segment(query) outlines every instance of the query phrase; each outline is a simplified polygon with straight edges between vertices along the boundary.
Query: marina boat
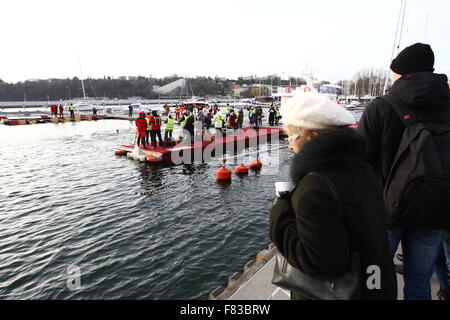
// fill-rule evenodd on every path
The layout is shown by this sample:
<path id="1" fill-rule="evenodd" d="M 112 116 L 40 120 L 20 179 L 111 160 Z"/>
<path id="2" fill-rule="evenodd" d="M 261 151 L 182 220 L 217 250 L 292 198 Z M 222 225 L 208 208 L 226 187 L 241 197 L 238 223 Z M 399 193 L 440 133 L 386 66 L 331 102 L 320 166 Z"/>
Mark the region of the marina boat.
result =
<path id="1" fill-rule="evenodd" d="M 204 108 L 209 108 L 210 106 L 208 99 L 202 99 L 198 97 L 192 96 L 192 98 L 190 100 L 182 101 L 181 104 L 183 106 L 187 109 L 191 108 L 189 107 Z"/>
<path id="2" fill-rule="evenodd" d="M 92 112 L 94 105 L 91 104 L 87 102 L 81 101 L 73 104 L 74 108 L 75 108 L 75 112 Z M 69 102 L 64 108 L 65 112 L 69 113 L 70 104 Z M 104 108 L 101 106 L 96 106 L 94 107 L 98 110 L 102 110 Z"/>
<path id="3" fill-rule="evenodd" d="M 87 99 L 85 89 L 84 82 L 81 69 L 81 63 L 79 53 L 78 54 L 78 59 L 80 71 L 80 77 L 82 88 L 83 96 L 83 100 L 79 101 L 74 104 L 75 110 L 77 112 L 92 112 L 93 108 L 95 107 L 98 111 L 103 110 L 103 106 L 101 105 L 94 105 L 88 102 Z M 71 105 L 66 105 L 65 111 L 69 111 L 69 106 Z"/>
<path id="4" fill-rule="evenodd" d="M 75 111 L 84 112 L 92 112 L 93 108 L 95 107 L 98 111 L 103 110 L 103 106 L 99 105 L 94 105 L 87 102 L 79 102 L 75 104 L 74 103 Z M 67 109 L 68 111 L 68 106 Z"/>
<path id="5" fill-rule="evenodd" d="M 131 104 L 131 105 L 133 108 L 133 112 L 139 111 L 145 111 L 147 110 L 142 110 L 143 106 L 139 101 L 137 102 Z M 125 104 L 120 106 L 120 110 L 124 112 L 128 113 L 130 104 Z"/>
<path id="6" fill-rule="evenodd" d="M 134 105 L 133 104 L 133 108 L 137 108 L 137 107 L 140 109 L 138 110 L 146 113 L 151 112 L 155 110 L 159 112 L 158 113 L 162 111 L 164 107 L 164 104 L 145 104 L 147 105 L 141 104 L 139 107 Z M 136 109 L 132 109 L 134 110 Z"/>
<path id="7" fill-rule="evenodd" d="M 272 92 L 272 97 L 279 98 L 281 107 L 285 105 L 289 99 L 295 96 L 300 94 L 311 93 L 315 93 L 326 96 L 328 98 L 333 101 L 338 102 L 338 98 L 339 90 L 342 89 L 340 86 L 334 85 L 323 85 L 318 88 L 320 89 L 315 88 L 313 84 L 313 80 L 312 73 L 304 74 L 306 81 L 306 85 L 294 86 L 279 86 L 275 88 L 273 94 Z"/>
<path id="8" fill-rule="evenodd" d="M 349 104 L 346 105 L 346 108 L 350 109 L 354 109 L 359 107 L 361 106 L 361 102 L 354 100 L 356 101 L 353 101 Z"/>

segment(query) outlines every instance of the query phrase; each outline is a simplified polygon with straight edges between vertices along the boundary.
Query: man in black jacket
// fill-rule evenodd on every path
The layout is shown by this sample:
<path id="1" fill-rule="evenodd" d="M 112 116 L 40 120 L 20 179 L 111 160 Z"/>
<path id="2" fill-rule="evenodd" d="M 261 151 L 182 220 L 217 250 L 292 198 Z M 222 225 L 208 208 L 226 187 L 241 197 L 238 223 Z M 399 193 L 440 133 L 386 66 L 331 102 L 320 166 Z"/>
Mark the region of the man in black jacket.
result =
<path id="1" fill-rule="evenodd" d="M 190 139 L 191 144 L 194 143 L 194 124 L 195 120 L 192 112 L 187 112 L 188 117 L 183 128 L 185 130 L 189 133 Z"/>
<path id="2" fill-rule="evenodd" d="M 406 48 L 392 61 L 391 69 L 394 73 L 394 83 L 389 94 L 409 107 L 420 120 L 429 122 L 448 121 L 450 108 L 449 89 L 447 75 L 434 74 L 434 53 L 429 45 L 417 43 Z M 435 259 L 438 245 L 442 239 L 440 230 L 429 230 L 422 228 L 412 228 L 392 223 L 388 216 L 389 230 L 389 237 L 392 255 L 394 255 L 401 240 L 404 259 L 403 271 L 405 283 L 404 292 L 405 299 L 431 299 L 431 286 L 430 282 L 433 271 L 433 263 Z M 368 145 L 367 160 L 376 173 L 384 188 L 401 141 L 405 126 L 389 103 L 383 99 L 377 98 L 365 109 L 359 124 L 359 130 L 366 138 Z"/>

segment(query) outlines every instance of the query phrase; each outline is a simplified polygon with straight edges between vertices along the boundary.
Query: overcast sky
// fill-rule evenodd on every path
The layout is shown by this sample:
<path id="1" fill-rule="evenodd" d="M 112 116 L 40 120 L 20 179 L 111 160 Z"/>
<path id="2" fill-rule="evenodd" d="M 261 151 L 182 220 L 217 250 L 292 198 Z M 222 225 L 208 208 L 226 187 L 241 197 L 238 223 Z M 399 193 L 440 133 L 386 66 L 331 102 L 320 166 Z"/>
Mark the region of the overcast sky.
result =
<path id="1" fill-rule="evenodd" d="M 333 81 L 352 78 L 356 71 L 363 68 L 387 68 L 390 60 L 401 0 L 271 0 L 159 0 L 77 0 L 0 0 L 0 15 L 1 45 L 0 52 L 0 80 L 12 82 L 34 79 L 81 77 L 77 51 L 80 57 L 83 77 L 137 75 L 162 77 L 176 73 L 185 76 L 207 75 L 234 78 L 238 76 L 273 74 L 299 76 L 303 71 L 312 70 L 318 79 Z M 450 74 L 449 0 L 408 0 L 401 48 L 417 42 L 426 42 L 432 46 L 436 57 L 436 72 Z"/>

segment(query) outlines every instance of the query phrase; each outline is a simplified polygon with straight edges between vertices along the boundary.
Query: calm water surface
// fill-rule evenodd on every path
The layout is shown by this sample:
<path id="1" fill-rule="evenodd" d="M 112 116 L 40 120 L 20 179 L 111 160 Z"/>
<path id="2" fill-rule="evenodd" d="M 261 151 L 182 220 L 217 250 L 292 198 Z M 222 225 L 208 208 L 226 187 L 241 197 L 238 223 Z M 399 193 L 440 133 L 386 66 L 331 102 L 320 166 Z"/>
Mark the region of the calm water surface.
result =
<path id="1" fill-rule="evenodd" d="M 234 272 L 242 271 L 243 265 L 269 244 L 267 218 L 274 192 L 274 181 L 287 181 L 291 154 L 286 148 L 278 152 L 263 152 L 276 146 L 261 146 L 260 158 L 264 164 L 280 157 L 281 166 L 279 170 L 264 167 L 260 173 L 251 172 L 247 178 L 233 177 L 232 183 L 224 186 L 217 184 L 214 176 L 218 162 L 206 164 L 173 166 L 154 166 L 113 155 L 118 145 L 131 143 L 134 135 L 133 123 L 120 120 L 101 120 L 96 122 L 84 122 L 60 124 L 45 124 L 11 127 L 0 125 L 0 299 L 207 299 L 208 294 L 219 285 L 226 286 L 227 280 Z M 81 290 L 71 290 L 67 287 L 68 269 L 72 266 L 78 267 L 81 273 Z"/>

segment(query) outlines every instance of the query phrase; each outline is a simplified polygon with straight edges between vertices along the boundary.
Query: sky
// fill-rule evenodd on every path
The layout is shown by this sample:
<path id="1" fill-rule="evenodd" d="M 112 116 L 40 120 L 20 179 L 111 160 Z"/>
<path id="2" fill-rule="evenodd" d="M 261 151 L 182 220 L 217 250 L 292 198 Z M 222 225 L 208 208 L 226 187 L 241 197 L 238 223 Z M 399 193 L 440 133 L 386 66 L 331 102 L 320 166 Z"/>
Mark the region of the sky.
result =
<path id="1" fill-rule="evenodd" d="M 388 68 L 390 63 L 401 0 L 323 0 L 319 1 L 305 0 L 129 0 L 70 0 L 1 0 L 0 5 L 0 79 L 7 82 L 16 82 L 31 79 L 65 78 L 69 77 L 138 76 L 162 77 L 176 74 L 189 77 L 206 76 L 234 78 L 251 75 L 262 76 L 277 74 L 284 77 L 300 75 L 311 70 L 316 78 L 333 82 L 352 78 L 358 70 L 366 68 Z M 407 0 L 407 4 L 400 49 L 418 42 L 429 43 L 436 54 L 435 72 L 450 75 L 449 0 Z"/>

